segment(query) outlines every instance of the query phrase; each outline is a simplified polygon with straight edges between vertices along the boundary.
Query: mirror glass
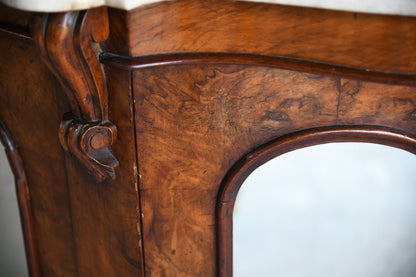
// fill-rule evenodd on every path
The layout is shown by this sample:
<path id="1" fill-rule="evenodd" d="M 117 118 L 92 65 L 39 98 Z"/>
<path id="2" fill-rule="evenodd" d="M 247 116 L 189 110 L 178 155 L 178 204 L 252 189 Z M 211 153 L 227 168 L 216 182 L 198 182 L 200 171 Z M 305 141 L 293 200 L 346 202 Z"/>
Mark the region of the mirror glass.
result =
<path id="1" fill-rule="evenodd" d="M 329 276 L 336 277 L 416 277 L 416 155 L 400 149 L 369 143 L 331 143 L 301 149 L 284 154 L 266 163 L 255 170 L 244 182 L 238 194 L 233 215 L 233 268 L 234 276 L 260 276 L 315 277 Z"/>
<path id="2" fill-rule="evenodd" d="M 11 170 L 4 150 L 0 145 L 0 276 L 5 276 L 24 277 L 29 276 L 27 266 L 23 240 L 23 236 L 17 199 L 14 178 L 13 174 Z"/>

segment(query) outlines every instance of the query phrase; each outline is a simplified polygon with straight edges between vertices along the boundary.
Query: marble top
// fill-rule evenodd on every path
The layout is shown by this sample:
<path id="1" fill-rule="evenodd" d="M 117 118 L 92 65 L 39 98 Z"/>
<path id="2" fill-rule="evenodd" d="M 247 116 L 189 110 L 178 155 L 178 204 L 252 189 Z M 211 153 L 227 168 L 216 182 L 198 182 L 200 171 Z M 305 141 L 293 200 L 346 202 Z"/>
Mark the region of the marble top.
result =
<path id="1" fill-rule="evenodd" d="M 416 0 L 247 0 L 245 1 L 257 2 L 281 4 L 297 6 L 322 8 L 327 9 L 381 14 L 404 15 L 416 16 Z M 143 5 L 159 2 L 164 2 L 159 0 L 0 0 L 2 4 L 24 10 L 43 12 L 55 12 L 86 9 L 105 5 L 126 10 L 130 10 Z M 232 0 L 223 0 L 226 1 L 234 1 Z"/>

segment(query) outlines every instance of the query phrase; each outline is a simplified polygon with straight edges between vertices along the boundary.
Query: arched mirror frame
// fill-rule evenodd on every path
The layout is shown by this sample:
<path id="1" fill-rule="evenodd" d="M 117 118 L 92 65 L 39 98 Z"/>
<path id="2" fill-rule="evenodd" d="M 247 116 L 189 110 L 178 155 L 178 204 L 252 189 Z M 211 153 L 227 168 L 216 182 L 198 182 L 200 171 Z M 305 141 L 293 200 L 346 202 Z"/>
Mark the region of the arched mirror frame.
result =
<path id="1" fill-rule="evenodd" d="M 33 226 L 33 220 L 31 215 L 29 194 L 26 175 L 24 169 L 23 162 L 16 145 L 10 133 L 2 121 L 0 119 L 0 142 L 3 146 L 15 179 L 15 185 L 23 233 L 25 249 L 28 264 L 29 274 L 34 277 L 41 276 L 40 269 L 37 259 Z"/>
<path id="2" fill-rule="evenodd" d="M 221 187 L 217 200 L 217 235 L 218 239 L 217 243 L 218 255 L 218 275 L 222 277 L 228 276 L 232 276 L 233 254 L 233 240 L 232 236 L 233 232 L 233 211 L 235 202 L 240 188 L 247 177 L 257 168 L 270 160 L 288 152 L 302 148 L 316 145 L 337 142 L 365 142 L 385 145 L 402 149 L 407 151 L 416 155 L 416 137 L 414 137 L 399 131 L 383 127 L 373 126 L 338 126 L 334 127 L 324 127 L 311 129 L 297 132 L 286 135 L 261 146 L 253 151 L 243 156 L 229 171 L 223 181 Z"/>

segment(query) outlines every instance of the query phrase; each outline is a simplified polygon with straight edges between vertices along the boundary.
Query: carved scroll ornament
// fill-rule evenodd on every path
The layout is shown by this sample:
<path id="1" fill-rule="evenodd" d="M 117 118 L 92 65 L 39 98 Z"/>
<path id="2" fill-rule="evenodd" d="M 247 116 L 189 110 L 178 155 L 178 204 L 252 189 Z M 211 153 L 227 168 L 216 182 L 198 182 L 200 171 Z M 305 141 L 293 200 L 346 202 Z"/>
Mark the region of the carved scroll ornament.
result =
<path id="1" fill-rule="evenodd" d="M 108 120 L 108 93 L 104 74 L 97 57 L 100 50 L 99 43 L 106 40 L 109 34 L 109 27 L 107 9 L 103 7 L 84 11 L 73 11 L 64 13 L 44 14 L 37 14 L 34 19 L 33 30 L 34 36 L 40 55 L 63 86 L 72 108 L 72 115 L 66 115 L 61 124 L 59 135 L 61 143 L 64 149 L 76 157 L 100 182 L 108 178 L 115 179 L 115 169 L 119 163 L 110 148 L 117 138 L 117 130 L 114 124 Z"/>

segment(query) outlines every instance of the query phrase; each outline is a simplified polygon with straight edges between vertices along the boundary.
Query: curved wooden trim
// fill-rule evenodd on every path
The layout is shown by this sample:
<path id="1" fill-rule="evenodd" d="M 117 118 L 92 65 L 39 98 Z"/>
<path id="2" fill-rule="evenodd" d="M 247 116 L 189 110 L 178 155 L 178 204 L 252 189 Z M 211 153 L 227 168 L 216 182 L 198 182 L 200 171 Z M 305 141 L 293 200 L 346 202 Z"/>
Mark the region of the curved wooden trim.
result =
<path id="1" fill-rule="evenodd" d="M 76 157 L 100 183 L 108 178 L 115 179 L 115 171 L 119 164 L 111 149 L 117 138 L 117 127 L 108 119 L 108 91 L 104 73 L 96 55 L 100 50 L 99 43 L 105 41 L 109 35 L 109 25 L 107 9 L 104 7 L 82 11 L 72 11 L 64 13 L 44 14 L 35 14 L 33 24 L 34 40 L 40 55 L 46 64 L 64 88 L 72 109 L 72 114 L 67 114 L 61 124 L 59 134 L 61 143 L 64 149 Z"/>
<path id="2" fill-rule="evenodd" d="M 11 168 L 15 178 L 16 192 L 18 201 L 25 244 L 26 254 L 30 276 L 35 277 L 41 276 L 34 235 L 32 215 L 31 215 L 29 190 L 23 164 L 23 162 L 15 144 L 8 130 L 1 120 L 0 123 L 0 140 L 4 147 Z"/>
<path id="3" fill-rule="evenodd" d="M 285 69 L 306 72 L 315 74 L 319 74 L 385 83 L 416 86 L 416 75 L 399 73 L 372 71 L 364 68 L 353 68 L 332 64 L 286 57 L 256 54 L 234 53 L 204 53 L 186 53 L 166 54 L 138 57 L 129 57 L 121 56 L 110 53 L 102 53 L 100 56 L 100 62 L 106 65 L 125 70 L 135 70 L 145 68 L 159 67 L 173 65 L 211 64 L 243 65 L 260 66 Z"/>
<path id="4" fill-rule="evenodd" d="M 97 44 L 106 40 L 109 34 L 107 9 L 103 7 L 86 11 L 73 11 L 65 13 L 47 14 L 35 14 L 33 22 L 33 35 L 39 54 L 52 72 L 58 79 L 65 90 L 72 108 L 72 112 L 76 118 L 91 121 L 95 121 L 99 120 L 104 121 L 108 119 L 108 93 L 104 74 L 96 57 L 96 52 Z"/>
<path id="5" fill-rule="evenodd" d="M 325 127 L 312 129 L 298 132 L 283 136 L 271 142 L 261 146 L 243 157 L 230 169 L 223 181 L 217 199 L 217 206 L 216 217 L 218 237 L 217 245 L 218 253 L 218 274 L 223 277 L 228 276 L 232 276 L 232 220 L 234 204 L 239 190 L 245 179 L 259 166 L 276 157 L 288 152 L 305 147 L 333 142 L 365 142 L 381 144 L 402 149 L 410 152 L 416 155 L 416 138 L 398 131 L 382 127 L 372 126 L 343 126 L 339 127 Z"/>

